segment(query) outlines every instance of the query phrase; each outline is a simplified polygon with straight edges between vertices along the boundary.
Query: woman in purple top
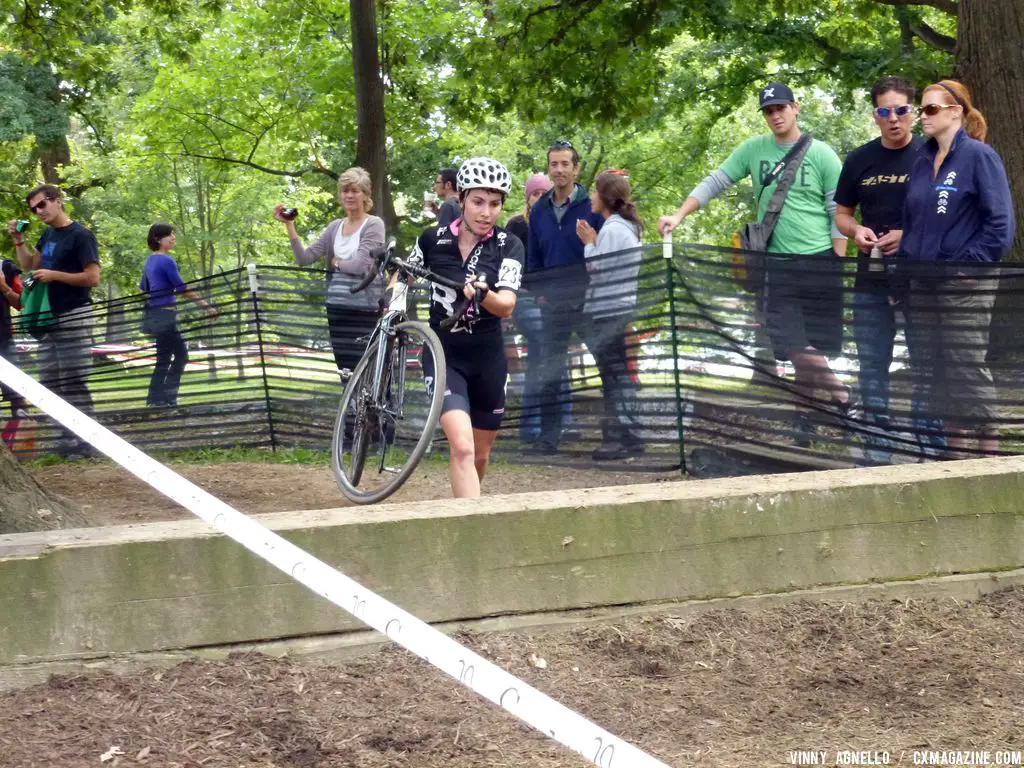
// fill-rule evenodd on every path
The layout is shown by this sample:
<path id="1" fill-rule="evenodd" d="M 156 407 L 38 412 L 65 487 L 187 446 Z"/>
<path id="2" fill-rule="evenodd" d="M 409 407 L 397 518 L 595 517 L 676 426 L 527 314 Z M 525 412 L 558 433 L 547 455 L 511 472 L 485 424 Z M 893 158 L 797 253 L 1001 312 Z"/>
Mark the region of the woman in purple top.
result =
<path id="1" fill-rule="evenodd" d="M 145 309 L 145 330 L 156 338 L 156 363 L 152 374 L 147 397 L 147 406 L 176 406 L 181 375 L 188 360 L 187 346 L 177 327 L 176 318 L 176 294 L 180 293 L 202 306 L 211 316 L 216 315 L 216 309 L 187 287 L 181 277 L 176 262 L 169 254 L 175 244 L 174 228 L 166 224 L 155 224 L 150 227 L 147 240 L 152 253 L 147 259 L 139 286 L 142 291 L 149 294 Z"/>

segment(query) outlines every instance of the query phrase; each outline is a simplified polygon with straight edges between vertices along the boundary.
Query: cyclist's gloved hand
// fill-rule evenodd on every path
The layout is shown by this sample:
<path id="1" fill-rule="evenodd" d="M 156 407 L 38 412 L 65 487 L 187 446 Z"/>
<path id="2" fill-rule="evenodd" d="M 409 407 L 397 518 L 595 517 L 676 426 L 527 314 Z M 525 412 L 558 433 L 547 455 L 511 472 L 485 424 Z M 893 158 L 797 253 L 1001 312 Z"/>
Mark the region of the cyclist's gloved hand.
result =
<path id="1" fill-rule="evenodd" d="M 486 277 L 484 274 L 468 275 L 463 290 L 464 296 L 468 299 L 472 299 L 476 298 L 476 290 L 481 291 L 480 300 L 489 291 L 489 287 L 486 282 Z"/>

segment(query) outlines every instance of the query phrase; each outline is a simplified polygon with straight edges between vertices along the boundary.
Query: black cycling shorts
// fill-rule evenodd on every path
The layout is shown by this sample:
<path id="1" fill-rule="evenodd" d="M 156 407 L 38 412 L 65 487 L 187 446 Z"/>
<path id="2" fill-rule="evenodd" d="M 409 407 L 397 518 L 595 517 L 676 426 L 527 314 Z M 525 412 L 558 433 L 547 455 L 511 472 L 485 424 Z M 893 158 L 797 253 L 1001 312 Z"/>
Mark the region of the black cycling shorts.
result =
<path id="1" fill-rule="evenodd" d="M 473 428 L 496 431 L 499 427 L 504 414 L 507 370 L 503 339 L 500 334 L 488 334 L 471 342 L 463 341 L 446 343 L 449 337 L 441 336 L 446 360 L 446 387 L 441 414 L 454 410 L 468 412 Z M 435 370 L 434 361 L 428 351 L 424 350 L 422 361 L 425 380 L 432 382 Z M 428 394 L 432 391 L 428 383 Z"/>

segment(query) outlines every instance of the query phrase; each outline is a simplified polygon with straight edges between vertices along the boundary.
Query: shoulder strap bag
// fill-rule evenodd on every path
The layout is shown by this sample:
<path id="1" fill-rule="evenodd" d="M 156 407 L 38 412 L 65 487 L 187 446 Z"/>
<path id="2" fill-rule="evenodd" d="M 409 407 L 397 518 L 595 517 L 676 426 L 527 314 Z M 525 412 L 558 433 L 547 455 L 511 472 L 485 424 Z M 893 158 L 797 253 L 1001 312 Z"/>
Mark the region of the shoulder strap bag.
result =
<path id="1" fill-rule="evenodd" d="M 746 224 L 734 238 L 734 245 L 740 247 L 741 253 L 734 254 L 734 275 L 746 291 L 758 293 L 763 285 L 765 271 L 764 258 L 790 188 L 794 182 L 797 170 L 802 162 L 813 138 L 810 133 L 804 133 L 786 155 L 773 169 L 763 182 L 757 197 L 757 206 L 766 188 L 781 176 L 761 221 Z"/>

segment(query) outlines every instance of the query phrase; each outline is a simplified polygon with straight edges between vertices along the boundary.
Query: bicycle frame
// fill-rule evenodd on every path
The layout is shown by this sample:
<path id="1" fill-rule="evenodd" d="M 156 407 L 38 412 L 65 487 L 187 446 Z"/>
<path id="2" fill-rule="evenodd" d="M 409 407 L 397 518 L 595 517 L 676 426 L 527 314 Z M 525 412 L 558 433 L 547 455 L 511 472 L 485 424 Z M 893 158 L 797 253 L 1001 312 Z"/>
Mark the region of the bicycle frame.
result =
<path id="1" fill-rule="evenodd" d="M 389 404 L 391 413 L 396 422 L 404 418 L 404 403 L 406 368 L 406 353 L 404 345 L 400 345 L 397 351 L 399 360 L 395 358 L 397 334 L 396 326 L 408 319 L 409 278 L 420 278 L 441 283 L 455 289 L 462 289 L 462 284 L 443 278 L 418 265 L 410 264 L 394 256 L 392 243 L 379 257 L 376 273 L 386 281 L 387 266 L 394 266 L 397 277 L 391 285 L 391 297 L 387 310 L 380 319 L 367 346 L 367 351 L 376 343 L 376 356 L 373 375 L 373 398 L 376 403 L 383 405 L 387 402 L 388 372 L 384 366 L 389 361 L 398 366 L 392 373 L 392 386 L 397 385 L 397 402 Z M 467 307 L 470 300 L 463 299 L 452 321 L 458 318 Z M 479 301 L 479 292 L 473 301 Z"/>

